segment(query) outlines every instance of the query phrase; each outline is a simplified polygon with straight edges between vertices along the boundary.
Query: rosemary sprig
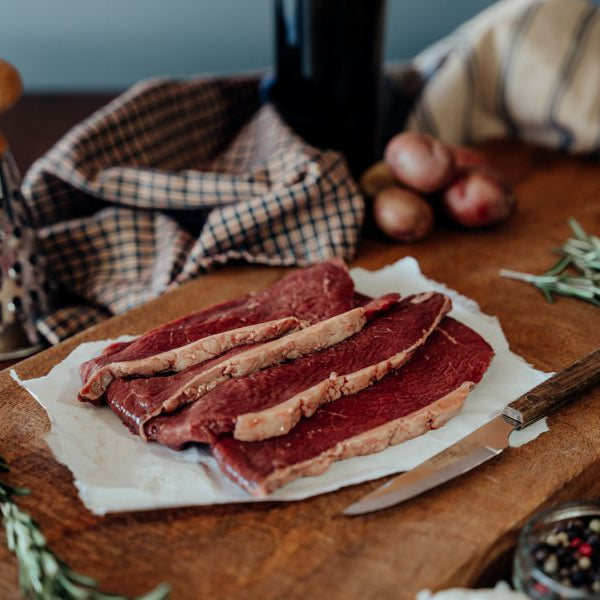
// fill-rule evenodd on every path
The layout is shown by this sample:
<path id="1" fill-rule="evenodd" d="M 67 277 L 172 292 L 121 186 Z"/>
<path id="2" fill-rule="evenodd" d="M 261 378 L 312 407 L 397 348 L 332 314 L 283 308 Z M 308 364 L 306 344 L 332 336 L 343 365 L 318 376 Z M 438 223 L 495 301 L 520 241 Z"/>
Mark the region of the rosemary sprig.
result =
<path id="1" fill-rule="evenodd" d="M 499 272 L 501 276 L 533 284 L 542 292 L 548 302 L 553 302 L 555 294 L 581 299 L 600 307 L 600 239 L 596 236 L 587 234 L 575 218 L 569 218 L 568 223 L 573 234 L 560 248 L 555 249 L 555 253 L 559 254 L 561 259 L 543 275 L 535 275 L 504 269 Z"/>
<path id="2" fill-rule="evenodd" d="M 7 547 L 17 558 L 19 585 L 23 596 L 31 600 L 129 600 L 124 596 L 104 593 L 98 590 L 95 580 L 74 571 L 51 551 L 38 525 L 31 516 L 20 508 L 15 501 L 15 497 L 30 494 L 28 489 L 12 487 L 0 478 L 0 509 L 6 534 Z M 162 584 L 147 594 L 137 598 L 137 600 L 165 600 L 169 595 L 170 590 L 168 585 Z M 0 473 L 7 473 L 9 468 L 5 460 L 0 455 Z"/>

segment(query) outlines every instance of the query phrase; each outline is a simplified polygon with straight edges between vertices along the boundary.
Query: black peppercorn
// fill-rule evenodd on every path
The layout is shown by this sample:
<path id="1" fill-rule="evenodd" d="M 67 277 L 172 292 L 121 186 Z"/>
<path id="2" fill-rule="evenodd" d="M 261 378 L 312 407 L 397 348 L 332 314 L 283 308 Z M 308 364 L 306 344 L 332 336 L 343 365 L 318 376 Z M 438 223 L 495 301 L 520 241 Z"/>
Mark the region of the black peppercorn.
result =
<path id="1" fill-rule="evenodd" d="M 529 552 L 538 569 L 562 584 L 589 593 L 595 594 L 600 592 L 600 518 L 587 518 L 563 521 L 541 535 L 539 541 L 531 546 Z"/>
<path id="2" fill-rule="evenodd" d="M 534 556 L 535 561 L 539 563 L 543 563 L 549 555 L 549 550 L 545 547 L 543 546 L 541 547 L 535 551 Z"/>
<path id="3" fill-rule="evenodd" d="M 588 577 L 583 571 L 578 570 L 574 572 L 571 572 L 570 578 L 571 582 L 574 587 L 581 587 L 587 583 Z"/>

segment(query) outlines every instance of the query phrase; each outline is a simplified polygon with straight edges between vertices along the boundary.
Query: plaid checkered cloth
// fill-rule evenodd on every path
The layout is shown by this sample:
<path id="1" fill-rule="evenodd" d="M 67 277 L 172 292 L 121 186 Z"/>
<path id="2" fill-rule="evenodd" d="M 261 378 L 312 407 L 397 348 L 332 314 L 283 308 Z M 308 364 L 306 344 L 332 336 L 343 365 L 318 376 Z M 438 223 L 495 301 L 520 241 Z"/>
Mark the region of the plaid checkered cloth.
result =
<path id="1" fill-rule="evenodd" d="M 312 148 L 288 128 L 270 105 L 260 105 L 258 77 L 235 77 L 178 81 L 162 79 L 141 82 L 70 131 L 28 171 L 22 187 L 39 243 L 57 287 L 55 309 L 37 321 L 38 330 L 52 344 L 112 314 L 119 313 L 148 300 L 218 264 L 236 260 L 275 266 L 308 265 L 336 255 L 350 260 L 355 250 L 364 214 L 364 203 L 340 153 Z"/>

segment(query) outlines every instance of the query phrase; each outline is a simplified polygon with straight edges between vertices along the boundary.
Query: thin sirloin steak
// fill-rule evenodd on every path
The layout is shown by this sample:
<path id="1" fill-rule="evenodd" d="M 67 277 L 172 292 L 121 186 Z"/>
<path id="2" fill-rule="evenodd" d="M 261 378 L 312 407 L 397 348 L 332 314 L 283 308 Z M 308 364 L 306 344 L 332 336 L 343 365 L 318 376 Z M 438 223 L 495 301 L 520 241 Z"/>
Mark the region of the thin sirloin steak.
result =
<path id="1" fill-rule="evenodd" d="M 148 332 L 129 342 L 116 342 L 106 347 L 99 356 L 84 362 L 80 367 L 80 374 L 83 385 L 91 387 L 94 378 L 101 376 L 102 369 L 113 362 L 120 361 L 137 360 L 151 356 L 156 353 L 168 350 L 177 347 L 177 342 L 181 341 L 182 345 L 192 341 L 191 330 L 193 326 L 193 334 L 210 335 L 226 328 L 228 313 L 235 313 L 236 309 L 243 305 L 245 298 L 230 301 L 199 311 L 163 325 Z M 234 315 L 229 324 L 233 327 L 240 322 Z M 80 400 L 92 401 L 92 398 L 84 397 L 81 390 L 78 396 Z"/>
<path id="2" fill-rule="evenodd" d="M 188 344 L 208 335 L 253 324 L 292 316 L 312 324 L 353 308 L 353 283 L 348 274 L 345 264 L 339 259 L 332 259 L 315 266 L 294 271 L 264 290 L 196 312 L 156 328 L 132 341 L 110 345 L 102 355 L 82 364 L 80 371 L 84 388 L 80 394 L 80 399 L 100 404 L 102 394 L 105 390 L 100 383 L 106 366 L 112 363 L 144 359 Z"/>
<path id="3" fill-rule="evenodd" d="M 447 317 L 406 365 L 367 389 L 322 406 L 312 417 L 302 420 L 288 435 L 258 442 L 244 442 L 236 440 L 227 433 L 211 446 L 222 472 L 255 496 L 264 496 L 290 481 L 303 476 L 314 476 L 324 473 L 334 461 L 377 452 L 441 426 L 459 412 L 469 391 L 481 380 L 493 356 L 493 350 L 478 334 L 459 322 Z"/>
<path id="4" fill-rule="evenodd" d="M 146 425 L 147 437 L 177 450 L 190 442 L 212 442 L 219 434 L 233 431 L 236 439 L 254 441 L 287 434 L 301 418 L 311 416 L 319 406 L 367 387 L 404 363 L 431 333 L 451 307 L 450 299 L 439 293 L 425 293 L 405 298 L 389 310 L 373 319 L 359 332 L 335 346 L 225 383 L 174 414 L 155 418 Z"/>
<path id="5" fill-rule="evenodd" d="M 107 398 L 110 407 L 130 429 L 146 439 L 144 425 L 150 419 L 164 412 L 169 413 L 183 405 L 192 402 L 231 378 L 237 378 L 285 361 L 294 359 L 336 344 L 361 330 L 368 321 L 397 303 L 398 294 L 389 294 L 360 307 L 355 308 L 278 339 L 248 347 L 238 347 L 222 355 L 174 375 L 126 380 L 118 379 L 112 382 L 108 389 Z"/>
<path id="6" fill-rule="evenodd" d="M 150 377 L 157 374 L 168 372 L 176 373 L 221 355 L 236 347 L 277 338 L 287 333 L 300 329 L 304 324 L 294 316 L 281 319 L 263 322 L 233 329 L 229 329 L 208 335 L 210 328 L 206 327 L 207 335 L 186 345 L 161 352 L 150 357 L 124 361 L 114 361 L 101 368 L 83 387 L 80 392 L 80 397 L 95 400 L 103 395 L 105 391 L 113 380 L 131 377 Z"/>
<path id="7" fill-rule="evenodd" d="M 271 314 L 270 319 L 293 315 L 307 321 L 311 324 L 350 309 L 353 303 L 347 296 L 353 292 L 353 283 L 348 274 L 346 266 L 342 260 L 335 258 L 311 267 L 295 270 L 262 291 L 256 292 L 200 310 L 160 326 L 129 342 L 118 342 L 107 347 L 101 355 L 106 356 L 119 353 L 118 360 L 125 360 L 129 357 L 121 353 L 133 345 L 128 353 L 137 358 L 153 354 L 153 345 L 160 345 L 160 351 L 166 350 L 168 346 L 176 347 L 197 339 L 194 330 L 195 325 L 229 316 L 235 316 L 249 324 L 255 311 L 261 314 Z M 87 370 L 95 366 L 94 359 L 82 365 L 82 378 Z M 292 313 L 288 310 L 292 306 Z"/>

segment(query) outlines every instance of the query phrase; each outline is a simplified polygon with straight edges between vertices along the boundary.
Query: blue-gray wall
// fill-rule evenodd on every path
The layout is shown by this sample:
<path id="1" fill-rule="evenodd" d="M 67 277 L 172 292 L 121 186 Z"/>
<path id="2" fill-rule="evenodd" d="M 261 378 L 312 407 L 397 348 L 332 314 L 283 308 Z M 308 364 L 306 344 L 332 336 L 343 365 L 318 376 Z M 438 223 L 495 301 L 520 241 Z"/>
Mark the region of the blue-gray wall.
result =
<path id="1" fill-rule="evenodd" d="M 96 89 L 101 90 L 121 89 L 141 78 L 158 75 L 184 76 L 196 73 L 215 72 L 233 72 L 264 67 L 272 64 L 272 0 L 1 0 L 0 5 L 0 56 L 14 63 L 21 71 L 28 90 Z M 391 60 L 407 58 L 450 31 L 463 21 L 491 4 L 493 0 L 388 0 L 386 58 Z"/>

